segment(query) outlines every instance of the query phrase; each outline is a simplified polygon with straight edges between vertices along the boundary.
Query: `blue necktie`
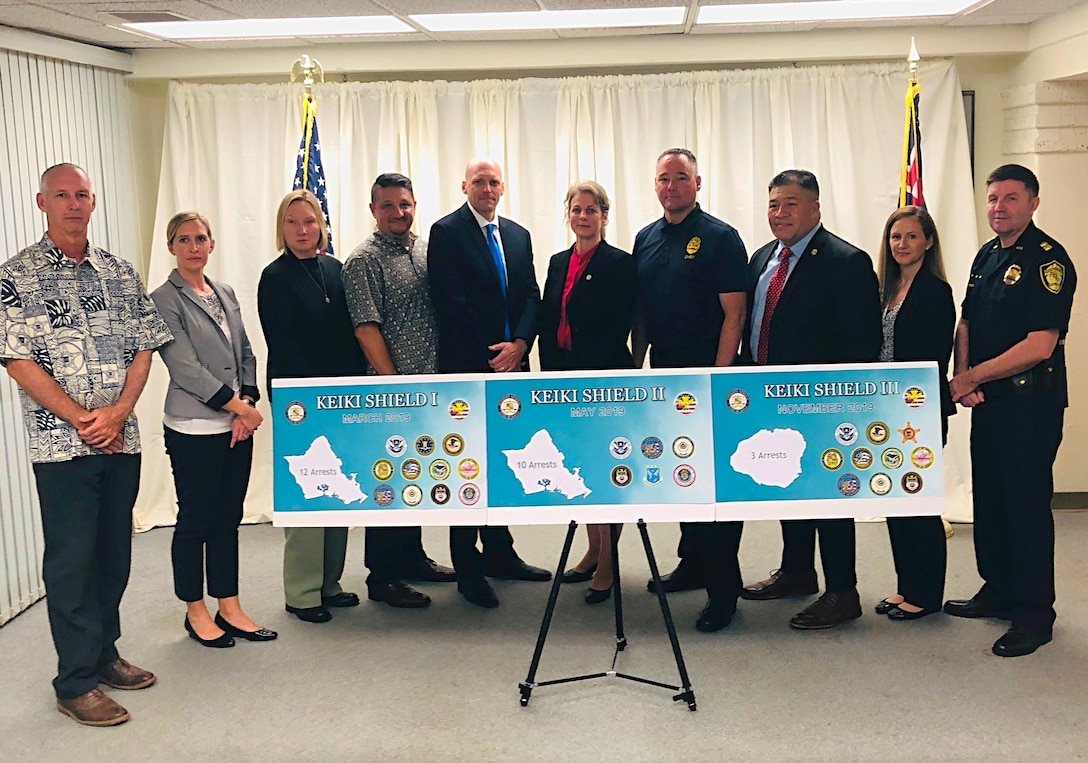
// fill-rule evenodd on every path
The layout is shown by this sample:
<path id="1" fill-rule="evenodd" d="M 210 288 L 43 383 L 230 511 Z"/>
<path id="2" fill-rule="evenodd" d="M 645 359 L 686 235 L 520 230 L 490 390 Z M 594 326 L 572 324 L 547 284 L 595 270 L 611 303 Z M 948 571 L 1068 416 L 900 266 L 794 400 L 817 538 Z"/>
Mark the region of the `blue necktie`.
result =
<path id="1" fill-rule="evenodd" d="M 505 301 L 507 294 L 507 279 L 505 265 L 502 253 L 494 233 L 496 228 L 495 223 L 488 223 L 486 226 L 486 238 L 488 246 L 493 258 L 498 274 L 502 293 Z M 507 314 L 504 330 L 504 337 L 505 341 L 510 341 L 510 336 L 509 319 Z"/>

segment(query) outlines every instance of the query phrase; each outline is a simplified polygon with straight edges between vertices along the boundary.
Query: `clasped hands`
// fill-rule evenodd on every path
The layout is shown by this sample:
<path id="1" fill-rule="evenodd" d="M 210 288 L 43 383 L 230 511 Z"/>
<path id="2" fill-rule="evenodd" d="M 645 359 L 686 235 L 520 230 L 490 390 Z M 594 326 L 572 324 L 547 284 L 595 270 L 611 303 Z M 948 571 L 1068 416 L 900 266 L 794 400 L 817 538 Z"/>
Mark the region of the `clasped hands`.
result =
<path id="1" fill-rule="evenodd" d="M 969 408 L 977 406 L 985 401 L 985 397 L 974 377 L 972 370 L 968 369 L 954 375 L 950 382 L 950 391 L 954 402 Z"/>
<path id="2" fill-rule="evenodd" d="M 231 429 L 232 437 L 230 447 L 233 448 L 235 444 L 241 441 L 249 439 L 263 421 L 263 416 L 254 408 L 247 408 L 249 409 L 241 414 L 235 414 L 232 420 Z"/>
<path id="3" fill-rule="evenodd" d="M 524 340 L 516 339 L 509 342 L 502 342 L 491 345 L 487 348 L 498 353 L 495 357 L 489 360 L 489 364 L 493 371 L 500 373 L 510 372 L 518 369 L 527 347 Z"/>
<path id="4" fill-rule="evenodd" d="M 124 408 L 114 404 L 95 409 L 78 417 L 75 424 L 79 437 L 90 446 L 109 454 L 119 453 L 123 448 L 123 438 L 121 434 L 121 430 L 129 414 Z"/>

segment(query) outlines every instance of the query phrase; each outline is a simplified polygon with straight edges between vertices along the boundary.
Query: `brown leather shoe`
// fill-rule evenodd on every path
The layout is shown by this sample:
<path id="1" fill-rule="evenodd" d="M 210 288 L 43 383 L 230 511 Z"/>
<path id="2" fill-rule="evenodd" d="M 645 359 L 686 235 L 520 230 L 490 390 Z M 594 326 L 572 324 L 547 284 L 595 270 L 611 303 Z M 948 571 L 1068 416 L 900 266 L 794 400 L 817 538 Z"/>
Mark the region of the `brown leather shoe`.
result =
<path id="1" fill-rule="evenodd" d="M 831 628 L 862 616 L 862 612 L 859 597 L 855 588 L 846 591 L 836 592 L 827 592 L 811 605 L 790 620 L 789 625 L 795 629 L 804 630 L 814 630 Z"/>
<path id="2" fill-rule="evenodd" d="M 104 727 L 118 725 L 129 720 L 130 716 L 125 708 L 114 701 L 100 690 L 96 688 L 78 697 L 71 699 L 57 699 L 57 710 L 83 725 Z"/>
<path id="3" fill-rule="evenodd" d="M 380 601 L 396 608 L 423 608 L 432 604 L 429 596 L 412 588 L 401 581 L 391 583 L 374 585 L 368 585 L 368 598 L 373 601 Z"/>
<path id="4" fill-rule="evenodd" d="M 134 666 L 122 658 L 118 659 L 101 671 L 99 679 L 101 683 L 116 689 L 127 690 L 137 690 L 149 687 L 157 681 L 156 676 L 149 671 Z"/>
<path id="5" fill-rule="evenodd" d="M 818 585 L 815 577 L 809 578 L 802 578 L 796 575 L 792 575 L 779 569 L 772 571 L 769 578 L 744 587 L 741 593 L 741 598 L 747 600 L 771 600 L 791 596 L 804 596 L 818 593 Z"/>

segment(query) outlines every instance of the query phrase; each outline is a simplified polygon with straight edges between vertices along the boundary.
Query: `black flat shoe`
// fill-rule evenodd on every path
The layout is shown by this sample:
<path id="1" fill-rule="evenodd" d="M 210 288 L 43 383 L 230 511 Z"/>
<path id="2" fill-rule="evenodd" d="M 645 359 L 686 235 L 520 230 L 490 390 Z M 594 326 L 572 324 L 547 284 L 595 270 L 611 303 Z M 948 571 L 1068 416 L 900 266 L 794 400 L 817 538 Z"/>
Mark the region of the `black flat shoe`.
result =
<path id="1" fill-rule="evenodd" d="M 565 584 L 568 583 L 579 583 L 589 581 L 597 569 L 597 565 L 595 563 L 590 569 L 583 571 L 579 571 L 574 568 L 569 569 L 564 572 L 561 577 L 561 582 Z"/>
<path id="2" fill-rule="evenodd" d="M 299 619 L 306 622 L 317 623 L 324 623 L 331 620 L 332 616 L 328 609 L 324 606 L 302 608 L 285 605 L 286 612 L 293 614 Z"/>
<path id="3" fill-rule="evenodd" d="M 277 639 L 278 633 L 269 629 L 261 628 L 255 631 L 247 631 L 237 627 L 228 622 L 219 612 L 215 617 L 214 622 L 229 635 L 253 642 L 260 642 L 271 641 Z"/>
<path id="4" fill-rule="evenodd" d="M 894 606 L 886 613 L 889 620 L 900 621 L 904 621 L 915 620 L 935 613 L 942 610 L 936 608 L 924 608 L 917 612 L 913 612 L 902 609 L 898 606 Z"/>
<path id="5" fill-rule="evenodd" d="M 229 648 L 235 646 L 235 641 L 228 631 L 215 638 L 211 639 L 206 639 L 202 638 L 196 633 L 187 616 L 184 618 L 184 626 L 190 637 L 206 647 L 213 648 Z"/>
<path id="6" fill-rule="evenodd" d="M 874 609 L 875 613 L 879 615 L 886 615 L 898 606 L 898 604 L 892 603 L 885 599 L 876 605 Z"/>
<path id="7" fill-rule="evenodd" d="M 360 602 L 359 596 L 355 593 L 351 592 L 342 591 L 335 595 L 327 597 L 322 597 L 322 605 L 325 607 L 331 607 L 342 608 L 359 606 Z"/>
<path id="8" fill-rule="evenodd" d="M 586 603 L 590 605 L 601 603 L 609 599 L 612 591 L 611 585 L 608 589 L 600 590 L 590 587 L 586 590 L 584 598 Z"/>

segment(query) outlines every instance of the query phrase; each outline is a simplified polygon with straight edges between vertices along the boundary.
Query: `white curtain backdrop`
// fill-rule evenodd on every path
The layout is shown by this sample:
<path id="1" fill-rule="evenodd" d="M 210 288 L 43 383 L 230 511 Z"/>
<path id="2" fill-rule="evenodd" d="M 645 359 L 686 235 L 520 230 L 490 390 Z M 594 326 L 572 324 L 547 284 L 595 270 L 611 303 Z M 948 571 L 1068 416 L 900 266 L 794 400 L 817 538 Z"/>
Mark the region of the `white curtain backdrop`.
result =
<path id="1" fill-rule="evenodd" d="M 534 236 L 537 272 L 542 281 L 549 256 L 570 244 L 561 202 L 567 186 L 581 178 L 595 178 L 609 190 L 613 202 L 607 238 L 628 250 L 638 230 L 662 214 L 652 188 L 656 156 L 668 146 L 687 146 L 699 157 L 702 207 L 738 228 L 750 252 L 770 238 L 765 215 L 767 181 L 780 170 L 797 167 L 813 170 L 820 179 L 824 225 L 870 252 L 875 252 L 886 216 L 897 206 L 907 72 L 903 65 L 857 65 L 553 79 L 323 84 L 315 88 L 336 255 L 342 259 L 374 229 L 368 205 L 370 185 L 377 174 L 396 170 L 412 178 L 418 203 L 416 230 L 425 236 L 431 223 L 464 202 L 460 187 L 466 162 L 475 155 L 495 158 L 505 166 L 506 192 L 499 211 L 525 225 Z M 168 217 L 182 209 L 197 209 L 211 218 L 216 245 L 207 273 L 234 286 L 263 375 L 264 344 L 254 302 L 260 270 L 274 257 L 274 212 L 291 185 L 300 133 L 300 86 L 172 84 L 170 91 L 149 288 L 159 285 L 174 265 L 163 236 Z M 926 200 L 939 226 L 955 292 L 960 295 L 978 243 L 966 130 L 958 76 L 952 62 L 932 62 L 919 69 Z M 166 382 L 165 367 L 158 361 L 140 405 L 145 454 L 143 482 L 136 517 L 139 528 L 172 523 L 175 509 L 170 469 L 162 447 L 161 408 Z M 950 518 L 968 519 L 965 415 L 959 415 L 946 454 Z M 271 516 L 271 426 L 260 429 L 246 513 L 250 520 Z"/>

